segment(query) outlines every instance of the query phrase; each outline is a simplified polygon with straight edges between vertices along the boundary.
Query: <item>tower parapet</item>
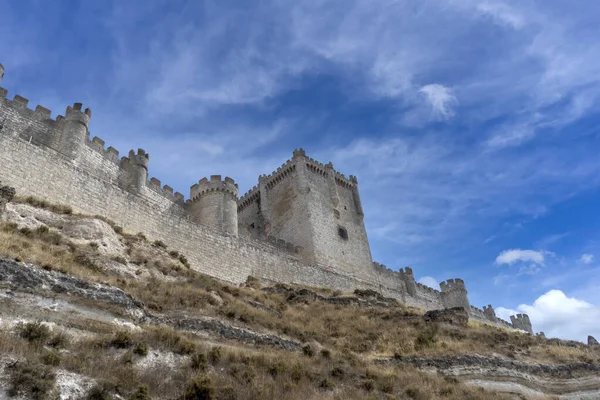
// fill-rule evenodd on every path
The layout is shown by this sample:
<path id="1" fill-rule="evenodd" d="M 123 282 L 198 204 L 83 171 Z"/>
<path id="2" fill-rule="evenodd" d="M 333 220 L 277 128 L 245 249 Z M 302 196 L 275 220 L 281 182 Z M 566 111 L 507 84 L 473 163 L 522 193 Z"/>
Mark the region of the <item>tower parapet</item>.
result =
<path id="1" fill-rule="evenodd" d="M 517 314 L 516 316 L 514 315 L 510 316 L 511 322 L 514 328 L 523 330 L 533 335 L 533 331 L 531 322 L 529 316 L 526 314 Z"/>
<path id="2" fill-rule="evenodd" d="M 468 294 L 464 281 L 459 278 L 454 279 L 450 279 L 444 282 L 440 283 L 442 301 L 445 308 L 461 307 L 468 311 L 470 310 L 470 305 L 467 294 Z"/>
<path id="3" fill-rule="evenodd" d="M 237 202 L 238 196 L 238 186 L 233 179 L 227 177 L 221 181 L 221 175 L 212 175 L 209 180 L 203 177 L 199 182 L 191 187 L 190 192 L 190 212 L 192 219 L 200 224 L 204 225 L 222 232 L 237 236 L 238 234 Z"/>
<path id="4" fill-rule="evenodd" d="M 82 103 L 74 103 L 73 107 L 69 106 L 67 107 L 61 132 L 57 135 L 53 147 L 58 151 L 74 161 L 82 152 L 82 149 L 86 142 L 88 135 L 88 128 L 91 117 L 91 110 L 88 108 L 82 111 Z M 57 120 L 61 120 L 59 117 Z"/>

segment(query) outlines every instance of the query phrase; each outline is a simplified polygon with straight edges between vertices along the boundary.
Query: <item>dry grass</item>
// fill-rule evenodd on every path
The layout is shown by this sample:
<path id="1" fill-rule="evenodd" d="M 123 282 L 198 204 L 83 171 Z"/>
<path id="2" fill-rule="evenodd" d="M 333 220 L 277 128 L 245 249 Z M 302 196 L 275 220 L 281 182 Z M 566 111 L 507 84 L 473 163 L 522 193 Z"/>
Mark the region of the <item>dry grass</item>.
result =
<path id="1" fill-rule="evenodd" d="M 400 356 L 447 356 L 467 354 L 500 355 L 519 360 L 555 363 L 600 361 L 600 351 L 556 340 L 549 340 L 472 322 L 465 328 L 432 325 L 422 321 L 421 312 L 398 304 L 387 307 L 342 306 L 281 293 L 268 293 L 260 290 L 260 281 L 250 278 L 247 287 L 232 286 L 192 271 L 184 256 L 160 243 L 150 243 L 141 235 L 121 235 L 128 252 L 117 260 L 150 272 L 147 279 L 126 279 L 102 268 L 103 258 L 109 259 L 117 256 L 102 256 L 93 247 L 75 245 L 51 229 L 20 230 L 13 224 L 0 224 L 0 254 L 36 264 L 94 282 L 108 283 L 119 287 L 144 303 L 150 311 L 171 316 L 215 316 L 258 331 L 268 331 L 303 342 L 319 342 L 302 352 L 291 353 L 264 347 L 255 348 L 241 347 L 236 342 L 223 342 L 219 351 L 200 337 L 165 326 L 147 327 L 140 331 L 115 331 L 114 324 L 83 318 L 79 315 L 63 316 L 59 322 L 63 327 L 89 332 L 93 338 L 73 340 L 58 332 L 49 333 L 36 324 L 28 325 L 11 333 L 5 329 L 0 331 L 0 353 L 52 368 L 60 367 L 104 382 L 98 392 L 117 392 L 126 398 L 147 389 L 154 398 L 171 398 L 202 390 L 217 399 L 379 399 L 383 398 L 434 399 L 501 399 L 506 397 L 465 386 L 452 379 L 424 374 L 411 368 L 388 368 L 371 365 L 372 358 Z M 186 362 L 173 366 L 164 365 L 144 370 L 136 367 L 136 362 L 153 352 L 174 353 Z M 90 299 L 70 298 L 70 302 L 116 315 L 125 314 L 117 307 Z M 338 296 L 343 294 L 330 290 L 309 288 L 324 296 Z M 36 205 L 51 209 L 51 204 Z M 115 225 L 115 232 L 123 232 Z"/>
<path id="2" fill-rule="evenodd" d="M 57 214 L 64 214 L 69 215 L 73 213 L 72 207 L 64 205 L 55 204 L 42 199 L 31 196 L 24 197 L 22 196 L 16 196 L 13 200 L 14 203 L 28 204 L 34 207 L 39 208 L 45 209 L 53 212 Z"/>

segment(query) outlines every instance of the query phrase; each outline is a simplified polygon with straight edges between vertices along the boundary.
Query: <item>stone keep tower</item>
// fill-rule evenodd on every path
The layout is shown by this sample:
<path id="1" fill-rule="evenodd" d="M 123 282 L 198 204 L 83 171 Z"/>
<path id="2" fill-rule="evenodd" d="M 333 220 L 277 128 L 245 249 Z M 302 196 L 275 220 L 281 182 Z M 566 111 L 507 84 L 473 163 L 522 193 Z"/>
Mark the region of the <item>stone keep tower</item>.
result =
<path id="1" fill-rule="evenodd" d="M 304 150 L 298 149 L 293 152 L 293 157 L 270 175 L 259 176 L 259 185 L 238 201 L 240 230 L 244 234 L 254 234 L 274 236 L 301 247 L 301 255 L 305 262 L 343 273 L 358 279 L 364 278 L 375 279 L 369 274 L 374 274 L 370 249 L 363 220 L 364 214 L 358 191 L 358 180 L 352 176 L 348 179 L 334 169 L 331 163 L 324 165 L 306 156 Z"/>
<path id="2" fill-rule="evenodd" d="M 528 315 L 526 314 L 518 314 L 515 316 L 510 316 L 511 322 L 514 328 L 523 330 L 531 334 L 533 334 L 532 324 L 531 323 Z"/>
<path id="3" fill-rule="evenodd" d="M 222 182 L 221 175 L 211 175 L 210 181 L 206 178 L 202 178 L 199 183 L 192 186 L 190 190 L 190 213 L 193 219 L 200 224 L 209 227 L 218 231 L 236 236 L 238 235 L 238 219 L 237 210 L 238 186 L 233 179 L 226 177 Z"/>
<path id="4" fill-rule="evenodd" d="M 440 283 L 442 301 L 445 308 L 461 307 L 469 311 L 470 309 L 470 304 L 468 299 L 466 287 L 464 281 L 461 279 L 458 278 L 454 279 L 450 279 L 444 282 Z"/>
<path id="5" fill-rule="evenodd" d="M 88 135 L 88 128 L 91 117 L 91 110 L 88 108 L 82 111 L 82 103 L 76 103 L 71 107 L 67 107 L 62 130 L 57 134 L 52 147 L 69 158 L 73 160 L 77 158 L 82 153 L 82 149 L 86 142 Z"/>

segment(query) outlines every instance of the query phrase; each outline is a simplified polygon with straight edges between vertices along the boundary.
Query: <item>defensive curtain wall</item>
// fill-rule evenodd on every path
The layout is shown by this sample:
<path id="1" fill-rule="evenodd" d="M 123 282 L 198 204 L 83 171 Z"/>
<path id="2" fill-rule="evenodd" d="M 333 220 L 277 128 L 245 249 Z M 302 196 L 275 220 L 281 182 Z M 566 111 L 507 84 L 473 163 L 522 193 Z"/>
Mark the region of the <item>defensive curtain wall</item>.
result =
<path id="1" fill-rule="evenodd" d="M 512 324 L 497 318 L 489 305 L 482 311 L 470 305 L 465 284 L 461 279 L 452 279 L 442 283 L 439 291 L 417 283 L 410 267 L 394 272 L 381 264 L 372 262 L 362 218 L 357 178 L 347 179 L 330 165 L 324 165 L 307 157 L 302 150 L 295 151 L 292 158 L 272 174 L 261 176 L 257 187 L 238 200 L 238 188 L 233 179 L 216 175 L 202 179 L 191 187 L 189 200 L 155 178 L 148 179 L 149 154 L 140 148 L 121 157 L 118 151 L 97 137 L 91 139 L 88 128 L 92 115 L 90 110 L 77 103 L 67 108 L 64 116 L 51 117 L 51 111 L 39 105 L 31 110 L 26 98 L 16 94 L 11 101 L 7 96 L 7 90 L 0 87 L 0 182 L 16 189 L 17 195 L 30 195 L 56 203 L 67 204 L 80 213 L 105 216 L 132 233 L 143 232 L 150 240 L 160 240 L 186 255 L 195 270 L 229 282 L 242 283 L 251 275 L 266 281 L 325 287 L 348 292 L 358 288 L 373 290 L 407 304 L 428 310 L 458 306 L 465 307 L 474 320 L 531 331 L 531 325 L 527 316 L 517 316 Z M 301 182 L 293 187 L 310 194 L 310 188 L 328 188 L 322 199 L 300 203 L 297 210 L 316 208 L 307 226 L 296 230 L 286 222 L 285 203 L 278 194 L 276 187 L 286 196 L 285 182 Z M 321 232 L 326 228 L 318 224 L 319 217 L 333 224 L 342 222 L 347 228 L 346 234 L 357 241 L 347 243 L 352 248 L 347 259 L 345 250 L 319 248 L 315 237 L 325 241 L 333 239 Z M 332 217 L 324 215 L 322 211 L 329 202 L 334 203 Z M 0 64 L 0 82 L 5 69 Z M 308 176 L 297 177 L 298 171 Z"/>

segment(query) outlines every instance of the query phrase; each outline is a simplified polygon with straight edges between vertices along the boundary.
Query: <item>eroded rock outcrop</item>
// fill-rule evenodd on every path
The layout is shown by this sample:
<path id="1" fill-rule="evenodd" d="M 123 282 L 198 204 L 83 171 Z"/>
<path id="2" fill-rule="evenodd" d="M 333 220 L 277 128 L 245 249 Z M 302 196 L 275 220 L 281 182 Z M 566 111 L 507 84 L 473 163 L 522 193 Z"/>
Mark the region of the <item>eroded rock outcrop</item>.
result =
<path id="1" fill-rule="evenodd" d="M 4 213 L 6 208 L 6 204 L 13 200 L 13 199 L 15 195 L 15 189 L 11 187 L 7 186 L 2 186 L 0 181 L 0 218 L 2 217 Z"/>
<path id="2" fill-rule="evenodd" d="M 47 290 L 52 293 L 63 293 L 89 299 L 106 302 L 112 304 L 129 308 L 141 310 L 144 305 L 120 289 L 112 286 L 95 283 L 76 278 L 60 272 L 54 271 L 48 271 L 32 264 L 22 263 L 12 260 L 0 258 L 0 286 L 7 287 L 15 291 L 26 291 L 40 294 Z"/>
<path id="3" fill-rule="evenodd" d="M 595 346 L 600 345 L 600 344 L 593 336 L 589 335 L 588 338 L 588 345 L 591 346 Z"/>
<path id="4" fill-rule="evenodd" d="M 427 322 L 434 322 L 447 323 L 452 325 L 461 326 L 466 326 L 468 322 L 469 318 L 469 314 L 464 308 L 460 307 L 456 307 L 439 310 L 433 310 L 429 311 L 423 316 L 423 320 Z"/>
<path id="5" fill-rule="evenodd" d="M 361 297 L 366 297 L 366 299 L 350 296 L 333 296 L 329 297 L 321 295 L 309 289 L 296 289 L 288 288 L 282 285 L 275 285 L 277 286 L 267 287 L 262 289 L 263 291 L 271 293 L 281 293 L 287 295 L 287 301 L 291 303 L 302 303 L 309 304 L 316 301 L 326 302 L 326 303 L 345 306 L 356 305 L 354 306 L 365 307 L 373 306 L 380 307 L 390 307 L 390 304 L 397 304 L 396 299 L 386 298 L 380 295 L 377 296 L 365 295 L 366 291 L 357 291 L 356 294 Z"/>
<path id="6" fill-rule="evenodd" d="M 461 356 L 433 357 L 399 357 L 377 360 L 376 363 L 391 365 L 404 365 L 413 366 L 421 370 L 443 375 L 459 377 L 465 381 L 485 388 L 518 394 L 527 398 L 534 398 L 542 396 L 558 396 L 562 399 L 597 399 L 600 394 L 600 364 L 587 362 L 561 364 L 555 365 L 551 364 L 531 363 L 508 359 L 475 355 L 463 355 Z"/>

